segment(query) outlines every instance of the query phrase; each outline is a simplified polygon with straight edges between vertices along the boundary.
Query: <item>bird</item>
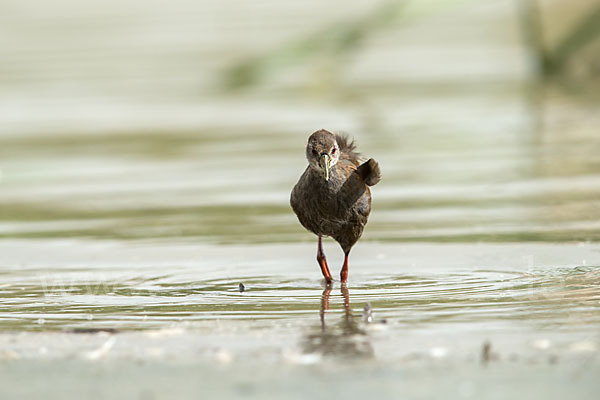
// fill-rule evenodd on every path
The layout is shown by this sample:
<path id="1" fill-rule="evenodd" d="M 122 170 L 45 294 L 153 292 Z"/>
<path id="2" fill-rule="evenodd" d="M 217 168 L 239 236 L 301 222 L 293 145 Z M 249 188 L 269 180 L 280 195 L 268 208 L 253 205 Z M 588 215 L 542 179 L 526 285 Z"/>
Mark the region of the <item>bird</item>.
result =
<path id="1" fill-rule="evenodd" d="M 338 134 L 322 129 L 311 134 L 306 145 L 306 155 L 308 165 L 291 192 L 290 204 L 301 225 L 318 237 L 317 260 L 327 285 L 331 285 L 333 280 L 322 245 L 323 236 L 332 238 L 338 242 L 344 253 L 344 261 L 340 274 L 341 283 L 346 285 L 348 277 L 348 258 L 351 250 L 361 236 L 371 211 L 371 192 L 369 187 L 377 184 L 382 179 L 379 164 L 372 157 L 361 164 L 361 155 L 356 152 L 356 146 L 347 135 Z"/>

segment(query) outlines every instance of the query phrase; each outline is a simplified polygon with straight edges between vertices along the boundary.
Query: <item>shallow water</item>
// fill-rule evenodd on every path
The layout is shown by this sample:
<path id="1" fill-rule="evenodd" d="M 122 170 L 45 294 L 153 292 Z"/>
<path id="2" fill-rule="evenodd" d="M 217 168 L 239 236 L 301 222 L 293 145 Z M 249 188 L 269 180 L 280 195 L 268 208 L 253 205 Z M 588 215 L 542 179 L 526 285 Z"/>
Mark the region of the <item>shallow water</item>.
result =
<path id="1" fill-rule="evenodd" d="M 438 245 L 432 244 L 410 245 L 365 244 L 353 254 L 353 274 L 349 287 L 324 288 L 312 259 L 312 246 L 300 245 L 210 246 L 138 243 L 132 245 L 116 242 L 96 244 L 85 241 L 11 241 L 1 246 L 3 257 L 2 311 L 0 318 L 3 329 L 14 331 L 77 331 L 81 329 L 147 330 L 237 320 L 257 326 L 301 324 L 314 320 L 315 311 L 331 300 L 334 313 L 342 311 L 344 302 L 352 304 L 346 312 L 361 310 L 368 302 L 379 317 L 390 321 L 385 327 L 410 327 L 411 331 L 444 332 L 448 323 L 500 333 L 503 327 L 511 328 L 514 321 L 524 321 L 521 329 L 530 328 L 532 333 L 541 326 L 550 331 L 556 327 L 588 334 L 595 332 L 600 321 L 597 309 L 600 298 L 598 267 L 600 254 L 596 245 L 521 244 L 493 245 Z M 265 259 L 265 254 L 273 254 L 272 259 Z M 223 254 L 230 254 L 225 263 Z"/>
<path id="2" fill-rule="evenodd" d="M 263 398 L 322 398 L 333 390 L 350 398 L 361 398 L 371 393 L 391 399 L 400 394 L 419 397 L 437 396 L 494 398 L 500 396 L 546 393 L 547 398 L 562 398 L 567 392 L 580 398 L 594 398 L 597 390 L 600 313 L 600 247 L 595 244 L 363 244 L 355 250 L 350 285 L 323 288 L 312 254 L 312 244 L 208 245 L 144 242 L 18 239 L 0 243 L 3 264 L 0 313 L 1 379 L 6 396 L 31 396 L 51 388 L 57 397 L 82 395 L 93 389 L 97 398 L 109 398 L 115 393 L 133 396 L 208 395 Z M 29 376 L 37 377 L 32 384 L 18 384 Z M 332 264 L 337 261 L 333 247 L 329 246 Z"/>
<path id="3" fill-rule="evenodd" d="M 315 11 L 320 1 L 303 10 L 272 6 L 247 10 L 204 2 L 161 10 L 133 0 L 112 8 L 93 9 L 64 0 L 70 11 L 13 1 L 1 28 L 28 43 L 4 41 L 0 101 L 0 342 L 0 386 L 7 399 L 22 396 L 115 398 L 187 396 L 320 398 L 334 391 L 345 397 L 422 398 L 595 397 L 599 389 L 600 309 L 600 119 L 597 90 L 528 83 L 521 49 L 508 38 L 496 39 L 512 10 L 505 4 L 484 1 L 470 9 L 477 18 L 450 11 L 422 24 L 418 5 L 408 6 L 408 23 L 370 37 L 355 57 L 347 57 L 339 74 L 305 65 L 277 75 L 263 87 L 232 93 L 217 85 L 222 69 L 252 49 L 258 54 L 286 41 L 286 37 L 300 37 L 327 23 L 327 15 Z M 288 204 L 289 191 L 305 167 L 303 149 L 308 133 L 319 128 L 348 130 L 365 156 L 379 160 L 385 178 L 373 190 L 373 212 L 364 235 L 350 256 L 350 284 L 324 288 L 315 259 L 316 239 L 300 227 Z M 336 275 L 342 262 L 339 246 L 327 240 L 326 253 Z M 370 2 L 335 8 L 346 17 L 362 15 Z M 446 32 L 455 52 L 449 51 L 436 29 Z M 246 11 L 266 23 L 249 24 Z M 249 35 L 231 35 L 242 26 Z"/>

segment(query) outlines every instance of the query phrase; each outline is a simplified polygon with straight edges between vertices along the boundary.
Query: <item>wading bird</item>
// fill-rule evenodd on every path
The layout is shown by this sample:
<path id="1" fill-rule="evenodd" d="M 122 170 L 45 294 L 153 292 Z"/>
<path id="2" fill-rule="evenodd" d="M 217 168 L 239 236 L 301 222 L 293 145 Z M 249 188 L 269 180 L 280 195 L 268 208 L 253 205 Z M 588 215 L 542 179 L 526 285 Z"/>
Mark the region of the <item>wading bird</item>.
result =
<path id="1" fill-rule="evenodd" d="M 381 175 L 378 163 L 372 158 L 360 165 L 360 156 L 355 150 L 355 145 L 345 136 L 334 134 L 326 130 L 320 130 L 310 135 L 306 148 L 308 166 L 292 190 L 290 203 L 300 222 L 305 228 L 318 236 L 317 260 L 327 284 L 332 284 L 332 278 L 322 246 L 322 236 L 329 236 L 336 240 L 342 248 L 345 256 L 340 275 L 341 282 L 346 284 L 348 276 L 348 257 L 351 249 L 361 236 L 371 210 L 371 195 L 369 187 L 379 183 Z"/>

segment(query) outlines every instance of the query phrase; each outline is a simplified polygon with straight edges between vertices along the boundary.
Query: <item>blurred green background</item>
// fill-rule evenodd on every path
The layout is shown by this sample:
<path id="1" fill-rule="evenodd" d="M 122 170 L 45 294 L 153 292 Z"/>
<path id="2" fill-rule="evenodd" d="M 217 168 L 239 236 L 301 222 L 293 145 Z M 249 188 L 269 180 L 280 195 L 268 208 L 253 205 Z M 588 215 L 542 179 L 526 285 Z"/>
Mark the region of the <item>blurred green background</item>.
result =
<path id="1" fill-rule="evenodd" d="M 347 132 L 356 138 L 361 152 L 380 161 L 385 179 L 374 189 L 374 211 L 364 239 L 390 241 L 583 241 L 600 239 L 600 160 L 599 151 L 600 4 L 596 1 L 489 0 L 244 2 L 236 1 L 120 1 L 84 2 L 61 0 L 49 2 L 1 0 L 0 25 L 0 238 L 50 238 L 63 237 L 188 240 L 221 243 L 313 240 L 296 221 L 288 206 L 288 193 L 304 168 L 303 148 L 307 135 L 320 128 Z"/>

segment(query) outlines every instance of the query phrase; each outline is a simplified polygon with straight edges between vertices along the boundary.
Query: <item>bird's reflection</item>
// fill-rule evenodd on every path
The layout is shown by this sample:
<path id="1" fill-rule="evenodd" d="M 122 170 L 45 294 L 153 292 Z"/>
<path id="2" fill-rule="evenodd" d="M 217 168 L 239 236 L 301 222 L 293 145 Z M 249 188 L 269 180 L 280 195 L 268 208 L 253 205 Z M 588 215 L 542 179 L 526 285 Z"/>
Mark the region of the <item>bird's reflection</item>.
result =
<path id="1" fill-rule="evenodd" d="M 332 325 L 327 325 L 326 318 L 330 305 L 332 288 L 329 284 L 324 290 L 321 297 L 320 318 L 320 329 L 318 333 L 313 332 L 307 335 L 303 339 L 302 348 L 305 353 L 314 353 L 321 354 L 325 356 L 338 356 L 356 358 L 370 358 L 374 356 L 374 352 L 367 335 L 365 331 L 359 327 L 359 323 L 352 314 L 350 307 L 350 296 L 349 291 L 346 285 L 342 285 L 341 292 L 344 308 L 344 314 L 339 323 Z"/>

